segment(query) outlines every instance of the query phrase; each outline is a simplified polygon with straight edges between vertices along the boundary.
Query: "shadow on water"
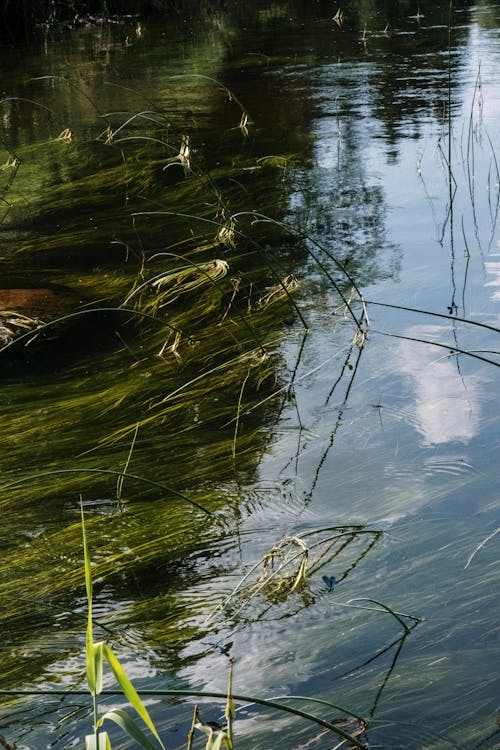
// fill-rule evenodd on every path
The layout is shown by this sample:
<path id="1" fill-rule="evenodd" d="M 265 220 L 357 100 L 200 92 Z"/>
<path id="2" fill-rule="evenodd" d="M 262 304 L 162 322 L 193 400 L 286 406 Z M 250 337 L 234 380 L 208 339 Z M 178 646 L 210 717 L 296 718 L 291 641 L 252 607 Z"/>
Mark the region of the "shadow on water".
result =
<path id="1" fill-rule="evenodd" d="M 129 29 L 115 23 L 74 30 L 33 50 L 3 49 L 6 93 L 0 104 L 2 118 L 0 338 L 1 394 L 6 449 L 2 457 L 2 689 L 2 733 L 11 745 L 74 747 L 92 722 L 83 689 L 86 605 L 79 510 L 83 501 L 95 579 L 95 628 L 117 651 L 145 697 L 169 747 L 183 747 L 193 711 L 184 698 L 199 688 L 224 695 L 229 653 L 235 661 L 235 693 L 301 706 L 339 725 L 369 747 L 493 747 L 496 740 L 493 657 L 497 629 L 491 617 L 496 498 L 491 462 L 496 447 L 494 414 L 480 411 L 495 395 L 495 352 L 487 352 L 488 375 L 470 355 L 491 347 L 498 333 L 496 312 L 483 297 L 483 270 L 495 281 L 499 173 L 477 83 L 492 74 L 486 59 L 471 88 L 470 44 L 475 33 L 495 34 L 495 10 L 459 4 L 351 3 L 339 4 L 283 2 L 217 12 L 208 18 Z M 243 747 L 281 748 L 332 747 L 332 730 L 240 699 L 237 743 Z M 435 325 L 417 311 L 438 307 L 442 316 Z M 470 314 L 491 327 L 479 330 L 460 319 Z M 206 713 L 222 714 L 222 697 Z"/>

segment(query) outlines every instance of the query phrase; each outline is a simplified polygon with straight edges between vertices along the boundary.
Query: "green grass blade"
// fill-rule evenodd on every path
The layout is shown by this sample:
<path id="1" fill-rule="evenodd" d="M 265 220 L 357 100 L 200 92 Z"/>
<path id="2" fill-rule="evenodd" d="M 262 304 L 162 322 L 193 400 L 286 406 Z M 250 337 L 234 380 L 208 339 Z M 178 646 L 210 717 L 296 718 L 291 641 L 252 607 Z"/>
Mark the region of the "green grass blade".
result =
<path id="1" fill-rule="evenodd" d="M 92 581 L 90 561 L 88 550 L 83 507 L 83 501 L 80 495 L 82 534 L 83 541 L 84 563 L 85 582 L 89 616 L 88 619 L 91 626 L 92 622 Z"/>
<path id="2" fill-rule="evenodd" d="M 92 639 L 92 632 L 87 625 L 86 644 L 86 673 L 88 688 L 92 695 L 96 695 L 97 681 L 95 651 Z"/>
<path id="3" fill-rule="evenodd" d="M 88 687 L 92 695 L 97 695 L 98 681 L 96 651 L 93 639 L 93 622 L 92 618 L 93 598 L 92 580 L 90 559 L 87 542 L 82 498 L 80 498 L 81 508 L 81 517 L 83 544 L 84 560 L 84 571 L 88 613 L 86 635 L 86 672 Z"/>
<path id="4" fill-rule="evenodd" d="M 86 635 L 86 672 L 88 687 L 92 695 L 97 695 L 102 691 L 103 685 L 103 642 L 95 644 L 93 640 L 93 593 L 90 557 L 88 549 L 82 500 L 80 497 L 81 507 L 81 516 L 84 558 L 84 565 L 85 581 L 88 609 L 88 613 Z"/>
<path id="5" fill-rule="evenodd" d="M 122 729 L 133 739 L 138 743 L 143 750 L 156 750 L 156 746 L 153 744 L 132 719 L 127 712 L 121 709 L 112 709 L 101 716 L 100 722 L 107 720 L 113 721 L 116 724 Z"/>
<path id="6" fill-rule="evenodd" d="M 104 656 L 110 666 L 121 689 L 130 704 L 148 727 L 159 743 L 163 750 L 167 750 L 160 738 L 156 728 L 138 694 L 113 651 L 107 644 L 103 644 L 103 648 Z"/>
<path id="7" fill-rule="evenodd" d="M 102 692 L 103 686 L 103 665 L 104 661 L 103 656 L 103 651 L 104 643 L 100 642 L 94 645 L 95 674 L 95 694 L 98 695 Z"/>
<path id="8" fill-rule="evenodd" d="M 87 625 L 86 644 L 86 672 L 88 687 L 91 694 L 95 696 L 101 694 L 103 687 L 103 642 L 93 643 L 92 624 L 90 618 Z"/>
<path id="9" fill-rule="evenodd" d="M 56 328 L 67 322 L 83 317 L 96 314 L 108 314 L 113 312 L 122 315 L 125 313 L 133 317 L 139 317 L 154 321 L 156 324 L 177 332 L 177 328 L 162 320 L 145 312 L 139 310 L 122 307 L 109 307 L 89 308 L 68 313 L 60 317 L 41 324 L 36 327 L 26 332 L 15 337 L 0 348 L 0 354 L 23 341 L 28 345 L 30 341 L 35 339 L 39 334 L 47 331 L 52 328 Z"/>
<path id="10" fill-rule="evenodd" d="M 190 729 L 188 733 L 188 739 L 187 746 L 186 750 L 192 750 L 193 741 L 194 737 L 195 730 L 195 726 L 198 720 L 198 707 L 199 706 L 195 705 L 193 710 L 193 714 L 192 721 Z"/>

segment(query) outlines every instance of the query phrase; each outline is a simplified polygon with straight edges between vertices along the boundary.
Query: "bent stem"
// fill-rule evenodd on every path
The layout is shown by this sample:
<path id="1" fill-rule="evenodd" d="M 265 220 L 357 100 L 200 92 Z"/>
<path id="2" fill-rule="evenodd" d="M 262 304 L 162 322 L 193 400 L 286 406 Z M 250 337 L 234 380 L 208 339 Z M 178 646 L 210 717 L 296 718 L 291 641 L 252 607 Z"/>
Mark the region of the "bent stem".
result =
<path id="1" fill-rule="evenodd" d="M 58 475 L 73 474 L 101 474 L 115 476 L 119 478 L 123 478 L 127 477 L 161 489 L 191 504 L 208 515 L 212 515 L 212 512 L 187 496 L 171 487 L 147 478 L 121 471 L 122 472 L 103 468 L 84 468 L 80 469 L 61 469 L 38 473 L 24 477 L 4 485 L 1 489 L 6 489 L 30 482 L 36 482 L 41 478 Z"/>

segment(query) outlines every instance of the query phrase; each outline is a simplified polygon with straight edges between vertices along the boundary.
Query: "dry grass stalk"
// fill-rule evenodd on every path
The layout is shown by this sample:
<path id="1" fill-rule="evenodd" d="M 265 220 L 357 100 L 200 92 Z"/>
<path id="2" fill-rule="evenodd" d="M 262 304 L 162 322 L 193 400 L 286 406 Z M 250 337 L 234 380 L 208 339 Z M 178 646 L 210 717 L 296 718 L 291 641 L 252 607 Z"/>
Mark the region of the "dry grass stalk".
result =
<path id="1" fill-rule="evenodd" d="M 72 132 L 69 128 L 65 128 L 57 137 L 56 140 L 61 141 L 68 143 L 72 143 L 73 136 Z"/>
<path id="2" fill-rule="evenodd" d="M 289 295 L 297 290 L 299 286 L 298 280 L 293 274 L 289 274 L 278 284 L 267 288 L 266 294 L 261 297 L 258 303 L 258 308 L 264 308 L 274 303 L 289 297 Z"/>

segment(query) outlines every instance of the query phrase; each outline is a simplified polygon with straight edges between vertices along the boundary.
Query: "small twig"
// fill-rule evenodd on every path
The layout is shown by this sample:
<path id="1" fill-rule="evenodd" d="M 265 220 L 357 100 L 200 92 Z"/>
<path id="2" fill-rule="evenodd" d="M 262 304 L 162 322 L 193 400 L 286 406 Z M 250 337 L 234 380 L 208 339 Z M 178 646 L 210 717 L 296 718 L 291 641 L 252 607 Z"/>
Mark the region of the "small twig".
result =
<path id="1" fill-rule="evenodd" d="M 192 750 L 193 739 L 195 730 L 195 726 L 198 720 L 199 722 L 198 711 L 198 707 L 196 704 L 194 707 L 192 723 L 190 729 L 188 733 L 188 737 L 187 750 Z"/>
<path id="2" fill-rule="evenodd" d="M 465 566 L 464 565 L 464 570 L 467 569 L 475 556 L 484 545 L 498 533 L 500 532 L 500 526 L 496 530 L 489 535 L 477 546 L 469 557 Z"/>

